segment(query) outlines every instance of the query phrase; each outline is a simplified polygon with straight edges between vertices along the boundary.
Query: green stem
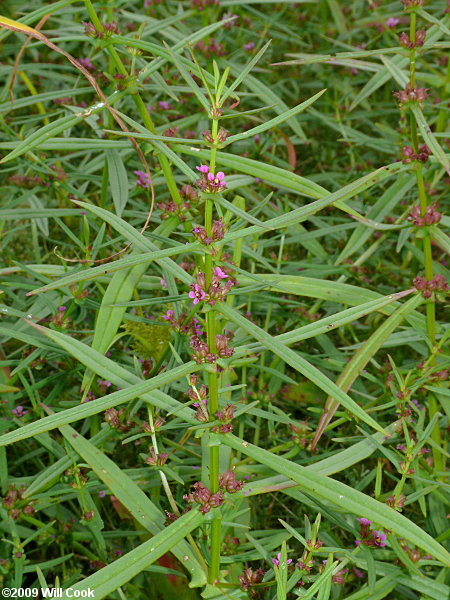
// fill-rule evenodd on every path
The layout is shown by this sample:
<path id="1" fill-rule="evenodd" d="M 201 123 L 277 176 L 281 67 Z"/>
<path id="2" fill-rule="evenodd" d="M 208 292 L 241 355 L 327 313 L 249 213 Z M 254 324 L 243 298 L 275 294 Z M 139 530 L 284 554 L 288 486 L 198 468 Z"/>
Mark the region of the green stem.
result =
<path id="1" fill-rule="evenodd" d="M 415 47 L 410 50 L 410 84 L 411 88 L 415 87 Z M 416 14 L 414 11 L 411 13 L 410 26 L 410 40 L 414 43 L 416 39 Z"/>
<path id="2" fill-rule="evenodd" d="M 221 519 L 219 515 L 212 520 L 210 533 L 210 560 L 208 578 L 209 583 L 213 584 L 219 579 L 220 569 L 221 535 Z M 212 420 L 219 407 L 219 377 L 217 371 L 208 373 L 209 395 L 209 415 Z M 211 493 L 216 493 L 219 489 L 219 446 L 211 446 L 209 458 L 210 478 L 209 482 Z M 216 353 L 216 345 L 217 321 L 215 311 L 211 309 L 206 315 L 207 343 L 211 352 Z M 211 235 L 213 216 L 214 202 L 211 196 L 205 198 L 205 229 L 207 236 Z M 214 263 L 212 254 L 208 253 L 205 257 L 205 270 L 206 290 L 211 285 L 213 275 Z M 209 171 L 215 173 L 216 159 L 216 148 L 214 145 L 211 150 Z M 212 123 L 212 137 L 216 142 L 218 129 L 218 120 L 214 119 Z"/>
<path id="3" fill-rule="evenodd" d="M 102 31 L 103 29 L 101 22 L 97 16 L 97 15 L 93 6 L 91 0 L 83 0 L 85 1 L 85 5 L 88 12 L 93 25 L 97 30 L 98 31 Z"/>

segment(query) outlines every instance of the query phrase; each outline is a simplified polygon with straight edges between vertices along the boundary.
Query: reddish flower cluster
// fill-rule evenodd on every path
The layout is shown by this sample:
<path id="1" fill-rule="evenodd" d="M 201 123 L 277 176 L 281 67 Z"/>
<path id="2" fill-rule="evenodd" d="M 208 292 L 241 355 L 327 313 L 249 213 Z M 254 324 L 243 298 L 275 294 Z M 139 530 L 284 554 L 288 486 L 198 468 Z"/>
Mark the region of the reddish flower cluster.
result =
<path id="1" fill-rule="evenodd" d="M 219 241 L 224 238 L 225 229 L 225 225 L 220 218 L 214 221 L 211 230 L 211 234 L 212 235 L 208 236 L 204 227 L 200 226 L 195 226 L 192 228 L 192 232 L 196 240 L 197 240 L 206 245 L 209 245 L 214 242 Z"/>
<path id="2" fill-rule="evenodd" d="M 361 540 L 356 540 L 355 543 L 357 545 L 363 544 L 370 547 L 382 547 L 386 546 L 386 541 L 387 537 L 386 534 L 377 530 L 370 530 L 371 521 L 365 518 L 358 518 L 357 520 L 361 526 L 360 531 Z"/>
<path id="3" fill-rule="evenodd" d="M 208 45 L 202 40 L 196 44 L 195 43 L 195 48 L 202 52 L 206 58 L 210 58 L 212 56 L 224 56 L 226 53 L 223 44 L 216 42 L 214 38 L 210 38 Z"/>
<path id="4" fill-rule="evenodd" d="M 197 337 L 193 336 L 190 341 L 190 345 L 193 351 L 193 355 L 192 357 L 199 365 L 205 362 L 212 363 L 216 362 L 218 357 L 224 358 L 232 356 L 234 349 L 228 347 L 228 343 L 231 338 L 229 335 L 224 335 L 218 334 L 216 337 L 216 341 L 217 355 L 211 352 L 207 343 Z"/>
<path id="5" fill-rule="evenodd" d="M 21 405 L 18 405 L 17 407 L 11 410 L 11 412 L 15 417 L 19 418 L 25 416 L 30 411 L 23 409 L 25 408 Z"/>
<path id="6" fill-rule="evenodd" d="M 244 486 L 244 482 L 236 480 L 236 475 L 234 471 L 230 470 L 226 470 L 223 474 L 219 476 L 219 487 L 222 491 L 231 493 L 235 493 L 241 490 Z"/>
<path id="7" fill-rule="evenodd" d="M 118 26 L 116 22 L 106 23 L 102 23 L 102 30 L 97 30 L 94 25 L 90 22 L 83 22 L 85 33 L 87 36 L 98 39 L 104 39 L 109 37 L 113 34 L 119 35 L 120 33 Z"/>
<path id="8" fill-rule="evenodd" d="M 215 418 L 222 422 L 222 425 L 218 426 L 213 426 L 212 429 L 213 432 L 222 433 L 222 434 L 229 433 L 233 431 L 233 426 L 231 422 L 234 416 L 235 406 L 231 404 L 227 404 L 224 409 L 219 411 L 215 413 Z"/>
<path id="9" fill-rule="evenodd" d="M 173 310 L 168 310 L 166 314 L 161 317 L 164 320 L 170 323 L 171 326 L 179 333 L 185 335 L 191 335 L 200 336 L 204 334 L 203 330 L 201 328 L 201 323 L 197 318 L 193 317 L 190 321 L 186 322 L 187 314 L 183 312 L 176 320 Z"/>
<path id="10" fill-rule="evenodd" d="M 31 503 L 28 503 L 23 497 L 24 492 L 27 491 L 25 487 L 18 489 L 14 486 L 10 486 L 6 495 L 2 500 L 3 507 L 7 509 L 10 517 L 15 520 L 19 519 L 21 514 L 30 516 L 34 514 L 35 510 Z"/>
<path id="11" fill-rule="evenodd" d="M 419 7 L 423 7 L 425 2 L 425 0 L 401 0 L 401 1 L 404 6 L 406 10 Z"/>
<path id="12" fill-rule="evenodd" d="M 200 11 L 209 6 L 215 5 L 218 6 L 219 4 L 218 0 L 191 0 L 191 7 L 196 9 Z"/>
<path id="13" fill-rule="evenodd" d="M 229 133 L 229 131 L 222 127 L 220 127 L 220 128 L 217 135 L 217 143 L 221 144 L 225 142 Z M 201 134 L 205 140 L 206 141 L 211 144 L 215 144 L 216 142 L 214 139 L 210 130 L 205 130 Z"/>
<path id="14" fill-rule="evenodd" d="M 162 211 L 161 219 L 166 219 L 170 216 L 178 216 L 180 222 L 185 221 L 187 217 L 185 213 L 191 208 L 189 202 L 182 202 L 181 204 L 177 204 L 173 201 L 167 201 L 163 202 L 157 203 L 157 207 Z"/>
<path id="15" fill-rule="evenodd" d="M 224 500 L 224 492 L 234 493 L 243 488 L 243 482 L 236 480 L 235 472 L 228 470 L 223 474 L 219 476 L 219 490 L 213 494 L 210 491 L 202 482 L 196 482 L 192 487 L 192 492 L 183 496 L 184 500 L 190 503 L 195 503 L 200 504 L 200 511 L 204 514 L 208 513 L 213 508 L 221 506 Z"/>
<path id="16" fill-rule="evenodd" d="M 416 33 L 415 41 L 413 42 L 408 35 L 404 32 L 401 33 L 399 37 L 399 44 L 404 47 L 408 49 L 412 49 L 416 47 L 420 47 L 424 45 L 425 40 L 426 36 L 426 30 L 418 30 Z"/>
<path id="17" fill-rule="evenodd" d="M 212 193 L 220 192 L 226 188 L 225 176 L 223 172 L 220 171 L 216 174 L 212 173 L 207 165 L 200 165 L 195 168 L 202 174 L 202 177 L 195 182 L 198 187 L 203 191 L 207 192 Z"/>
<path id="18" fill-rule="evenodd" d="M 193 305 L 197 304 L 201 301 L 205 301 L 211 306 L 215 305 L 217 301 L 223 301 L 233 286 L 238 285 L 235 279 L 229 275 L 231 268 L 227 267 L 216 267 L 212 279 L 210 286 L 206 290 L 206 278 L 204 273 L 200 272 L 196 275 L 196 284 L 190 284 L 189 296 L 193 301 Z"/>
<path id="19" fill-rule="evenodd" d="M 208 363 L 215 363 L 217 359 L 217 355 L 211 352 L 208 345 L 205 341 L 201 340 L 197 337 L 192 337 L 190 341 L 190 345 L 193 352 L 192 358 L 197 364 Z"/>
<path id="20" fill-rule="evenodd" d="M 7 178 L 7 182 L 18 187 L 27 189 L 31 189 L 37 186 L 42 186 L 49 187 L 50 183 L 46 182 L 39 176 L 31 176 L 14 174 Z"/>
<path id="21" fill-rule="evenodd" d="M 200 504 L 200 513 L 205 514 L 211 510 L 211 508 L 220 507 L 224 500 L 224 496 L 221 490 L 213 494 L 210 491 L 202 482 L 196 482 L 192 487 L 192 492 L 183 496 L 184 500 L 190 503 L 195 503 Z"/>
<path id="22" fill-rule="evenodd" d="M 168 511 L 165 511 L 166 516 L 165 525 L 166 526 L 172 523 L 178 519 L 179 515 L 176 514 Z M 193 508 L 190 506 L 186 506 L 182 513 L 181 514 L 183 515 L 190 511 Z"/>
<path id="23" fill-rule="evenodd" d="M 417 290 L 422 292 L 423 297 L 427 299 L 431 297 L 433 292 L 443 292 L 448 290 L 449 288 L 443 275 L 437 274 L 432 279 L 428 281 L 423 277 L 417 276 L 413 279 L 413 283 Z"/>
<path id="24" fill-rule="evenodd" d="M 179 137 L 179 128 L 175 126 L 169 128 L 162 132 L 165 137 Z"/>
<path id="25" fill-rule="evenodd" d="M 428 88 L 411 87 L 409 83 L 408 83 L 405 89 L 394 93 L 398 100 L 401 105 L 406 104 L 412 102 L 422 103 L 427 98 L 428 94 Z"/>
<path id="26" fill-rule="evenodd" d="M 238 576 L 239 581 L 242 589 L 245 591 L 249 590 L 251 587 L 262 582 L 266 571 L 260 568 L 254 571 L 251 567 L 244 568 L 243 575 Z"/>
<path id="27" fill-rule="evenodd" d="M 66 316 L 66 312 L 64 312 L 68 309 L 64 306 L 60 306 L 57 313 L 51 317 L 50 317 L 49 321 L 51 322 L 58 327 L 62 328 L 66 328 L 70 326 L 71 320 L 70 318 Z"/>
<path id="28" fill-rule="evenodd" d="M 150 446 L 149 450 L 150 454 L 145 458 L 145 462 L 149 465 L 154 466 L 162 466 L 166 463 L 169 456 L 169 454 L 165 453 L 161 453 L 157 454 L 154 448 Z"/>
<path id="29" fill-rule="evenodd" d="M 60 167 L 55 165 L 51 165 L 50 168 L 55 174 L 50 174 L 43 177 L 36 175 L 32 176 L 15 174 L 8 177 L 7 182 L 20 188 L 31 189 L 37 186 L 49 187 L 52 181 L 63 181 L 67 179 L 67 173 Z"/>
<path id="30" fill-rule="evenodd" d="M 195 188 L 188 184 L 184 185 L 180 188 L 180 195 L 186 200 L 194 200 L 198 198 L 198 192 Z"/>
<path id="31" fill-rule="evenodd" d="M 136 424 L 132 421 L 124 420 L 125 409 L 118 410 L 114 408 L 110 408 L 105 411 L 104 416 L 105 421 L 109 424 L 111 428 L 119 432 L 125 432 L 132 428 Z"/>
<path id="32" fill-rule="evenodd" d="M 197 420 L 204 423 L 209 421 L 209 413 L 207 408 L 208 396 L 209 387 L 205 385 L 203 385 L 199 388 L 196 387 L 197 381 L 197 377 L 194 373 L 190 377 L 190 382 L 192 387 L 187 393 L 188 397 L 192 400 L 194 400 L 193 405 L 197 410 L 195 417 Z"/>
<path id="33" fill-rule="evenodd" d="M 216 349 L 219 357 L 224 358 L 230 357 L 234 354 L 234 349 L 228 347 L 228 343 L 235 335 L 231 332 L 226 330 L 224 334 L 219 334 L 215 336 L 216 344 Z"/>
<path id="34" fill-rule="evenodd" d="M 347 569 L 342 569 L 332 576 L 332 583 L 339 584 L 344 584 L 346 579 L 346 576 L 349 570 Z"/>
<path id="35" fill-rule="evenodd" d="M 404 146 L 402 149 L 402 155 L 405 157 L 402 162 L 405 164 L 407 164 L 412 161 L 415 160 L 422 162 L 426 162 L 432 153 L 426 144 L 424 144 L 418 147 L 418 153 L 415 153 L 413 148 L 409 146 Z"/>
<path id="36" fill-rule="evenodd" d="M 293 424 L 289 424 L 289 428 L 292 432 L 291 440 L 295 443 L 304 448 L 309 444 L 308 437 L 306 437 L 311 429 L 306 421 L 303 421 L 297 426 Z"/>
<path id="37" fill-rule="evenodd" d="M 441 220 L 442 216 L 443 215 L 436 210 L 436 204 L 431 204 L 433 205 L 428 206 L 423 217 L 421 213 L 420 205 L 415 205 L 409 214 L 408 219 L 412 222 L 414 226 L 419 227 L 436 224 Z"/>

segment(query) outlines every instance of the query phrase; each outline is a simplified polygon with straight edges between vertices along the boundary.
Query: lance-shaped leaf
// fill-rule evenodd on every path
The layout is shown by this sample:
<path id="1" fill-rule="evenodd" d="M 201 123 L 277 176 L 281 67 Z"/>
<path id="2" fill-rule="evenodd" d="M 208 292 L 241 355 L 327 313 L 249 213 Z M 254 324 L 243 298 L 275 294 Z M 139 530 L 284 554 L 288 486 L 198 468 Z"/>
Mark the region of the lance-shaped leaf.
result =
<path id="1" fill-rule="evenodd" d="M 145 237 L 127 222 L 116 215 L 106 210 L 94 205 L 79 201 L 76 201 L 75 203 L 101 218 L 108 223 L 115 229 L 124 236 L 127 241 L 137 246 L 140 250 L 154 252 L 160 250 L 156 245 Z M 155 260 L 160 266 L 165 268 L 174 276 L 186 283 L 190 283 L 192 279 L 181 267 L 169 258 L 164 258 Z"/>
<path id="2" fill-rule="evenodd" d="M 75 585 L 71 586 L 70 591 L 63 591 L 61 598 L 66 599 L 75 598 L 74 594 L 84 592 L 92 589 L 95 600 L 100 600 L 106 597 L 147 568 L 163 555 L 168 552 L 179 542 L 204 521 L 205 517 L 198 510 L 193 510 L 181 517 L 151 539 L 110 564 L 104 567 Z"/>
<path id="3" fill-rule="evenodd" d="M 186 421 L 193 424 L 198 424 L 194 417 L 193 410 L 185 406 L 167 394 L 161 392 L 159 388 L 170 382 L 180 379 L 192 372 L 198 371 L 200 366 L 192 361 L 161 374 L 145 382 L 131 372 L 85 344 L 63 333 L 48 329 L 32 322 L 25 321 L 30 325 L 55 342 L 75 358 L 118 387 L 125 388 L 135 385 L 135 390 L 123 389 L 104 398 L 92 401 L 45 418 L 38 422 L 28 424 L 17 430 L 8 433 L 0 437 L 0 445 L 5 445 L 57 427 L 62 424 L 70 423 L 105 410 L 122 403 L 132 398 L 140 397 L 154 406 L 166 411 L 175 412 Z"/>
<path id="4" fill-rule="evenodd" d="M 361 347 L 347 364 L 337 379 L 336 384 L 341 389 L 346 392 L 350 389 L 355 380 L 391 334 L 411 311 L 417 308 L 423 301 L 422 295 L 418 294 L 409 300 L 392 314 L 369 338 Z M 340 403 L 336 398 L 329 396 L 325 404 L 324 411 L 319 421 L 312 443 L 311 448 L 314 449 L 323 433 L 333 417 Z"/>
<path id="5" fill-rule="evenodd" d="M 363 516 L 385 528 L 424 550 L 445 565 L 450 566 L 450 553 L 432 537 L 410 520 L 385 504 L 353 488 L 333 479 L 312 472 L 304 467 L 245 441 L 231 434 L 222 435 L 218 434 L 213 434 L 221 443 L 226 445 L 283 475 L 291 479 L 304 491 L 324 501 L 335 505 L 359 517 Z M 214 444 L 214 438 L 210 441 Z"/>
<path id="6" fill-rule="evenodd" d="M 92 279 L 96 279 L 99 275 L 105 275 L 110 273 L 114 273 L 140 265 L 147 265 L 162 258 L 169 257 L 188 252 L 201 251 L 202 246 L 199 241 L 191 244 L 173 247 L 162 250 L 156 250 L 153 252 L 146 252 L 137 254 L 103 265 L 87 268 L 65 276 L 53 282 L 27 293 L 30 296 L 66 286 L 72 285 L 81 281 L 87 281 Z"/>
<path id="7" fill-rule="evenodd" d="M 320 299 L 353 306 L 357 306 L 365 302 L 382 297 L 378 292 L 371 290 L 361 288 L 357 286 L 336 281 L 321 280 L 321 279 L 302 276 L 281 275 L 273 274 L 261 274 L 257 276 L 261 279 L 262 288 L 266 286 L 271 291 L 278 291 L 285 294 L 292 294 Z M 426 331 L 426 324 L 424 316 L 414 311 L 407 316 L 408 321 L 416 330 Z M 256 275 L 252 278 L 247 274 L 238 276 L 239 283 L 245 285 L 254 284 Z M 399 305 L 396 301 L 392 305 L 383 307 L 382 312 L 390 315 Z"/>
<path id="8" fill-rule="evenodd" d="M 293 108 L 285 112 L 280 115 L 242 133 L 236 134 L 227 138 L 227 145 L 233 142 L 250 137 L 277 126 L 291 117 L 305 110 L 315 102 L 326 90 L 325 88 L 307 100 Z"/>
<path id="9" fill-rule="evenodd" d="M 157 508 L 137 484 L 131 479 L 109 458 L 100 450 L 89 441 L 68 425 L 63 425 L 58 428 L 66 440 L 83 459 L 88 463 L 99 479 L 103 481 L 116 498 L 124 505 L 138 522 L 149 531 L 155 535 L 164 529 L 165 516 L 161 510 Z M 192 578 L 191 585 L 197 587 L 206 583 L 205 573 L 195 556 L 192 549 L 186 541 L 182 540 L 171 549 L 180 562 L 185 565 Z M 188 560 L 184 560 L 187 555 Z"/>
<path id="10" fill-rule="evenodd" d="M 217 306 L 217 311 L 219 312 L 241 327 L 256 339 L 262 343 L 264 347 L 271 351 L 304 376 L 344 405 L 346 409 L 356 417 L 360 419 L 376 430 L 386 434 L 387 432 L 355 402 L 323 373 L 293 350 L 289 348 L 259 327 L 244 317 L 237 311 L 227 305 L 221 304 Z"/>
<path id="11" fill-rule="evenodd" d="M 384 307 L 416 291 L 414 287 L 410 289 L 386 296 L 380 298 L 345 310 L 284 333 L 274 337 L 274 340 L 278 340 L 287 345 L 290 345 L 299 341 L 320 335 L 326 333 L 344 325 L 350 323 L 375 311 L 383 312 Z M 260 351 L 264 347 L 260 344 L 249 344 L 244 347 L 239 348 L 235 350 L 235 356 L 240 356 L 247 353 Z"/>

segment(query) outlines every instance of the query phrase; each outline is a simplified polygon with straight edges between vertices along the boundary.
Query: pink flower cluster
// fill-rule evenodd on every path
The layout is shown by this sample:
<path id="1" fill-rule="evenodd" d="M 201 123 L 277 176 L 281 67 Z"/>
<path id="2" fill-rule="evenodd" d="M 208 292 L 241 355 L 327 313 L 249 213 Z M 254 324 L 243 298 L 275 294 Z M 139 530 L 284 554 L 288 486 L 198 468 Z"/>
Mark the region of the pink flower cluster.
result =
<path id="1" fill-rule="evenodd" d="M 238 285 L 235 279 L 229 275 L 231 268 L 227 267 L 216 267 L 213 274 L 212 281 L 207 290 L 206 287 L 206 278 L 204 273 L 200 272 L 196 274 L 196 284 L 190 284 L 189 297 L 193 300 L 193 304 L 195 305 L 202 301 L 206 301 L 211 306 L 215 305 L 217 301 L 223 301 L 233 286 Z"/>
<path id="2" fill-rule="evenodd" d="M 278 567 L 280 565 L 281 557 L 281 553 L 278 553 L 276 558 L 272 558 L 272 563 L 276 566 Z M 293 561 L 293 559 L 287 559 L 286 564 L 288 565 L 292 563 Z"/>
<path id="3" fill-rule="evenodd" d="M 134 171 L 134 173 L 137 177 L 138 178 L 136 184 L 140 187 L 144 189 L 148 189 L 151 185 L 151 181 L 149 175 L 143 171 L 137 170 L 138 171 Z"/>
<path id="4" fill-rule="evenodd" d="M 202 174 L 202 177 L 196 181 L 196 185 L 203 191 L 211 193 L 222 192 L 226 187 L 225 177 L 224 173 L 220 171 L 216 174 L 212 173 L 207 165 L 200 165 L 195 168 Z"/>

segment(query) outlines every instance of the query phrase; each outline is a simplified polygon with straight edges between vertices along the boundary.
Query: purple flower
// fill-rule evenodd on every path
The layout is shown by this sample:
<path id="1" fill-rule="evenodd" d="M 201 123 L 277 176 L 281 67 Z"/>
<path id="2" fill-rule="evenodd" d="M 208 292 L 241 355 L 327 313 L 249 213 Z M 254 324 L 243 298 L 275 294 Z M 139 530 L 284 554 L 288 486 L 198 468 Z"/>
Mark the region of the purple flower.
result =
<path id="1" fill-rule="evenodd" d="M 194 284 L 194 289 L 189 292 L 189 297 L 194 300 L 193 301 L 194 306 L 195 305 L 206 298 L 206 295 L 204 291 L 198 284 Z"/>
<path id="2" fill-rule="evenodd" d="M 251 51 L 255 47 L 255 43 L 254 42 L 250 42 L 244 45 L 244 49 L 247 51 Z"/>
<path id="3" fill-rule="evenodd" d="M 170 106 L 169 102 L 165 101 L 160 101 L 159 103 L 158 101 L 158 106 L 164 110 L 170 110 L 171 107 Z"/>
<path id="4" fill-rule="evenodd" d="M 78 59 L 78 61 L 82 66 L 88 70 L 95 70 L 95 68 L 89 58 L 80 58 L 82 59 Z"/>
<path id="5" fill-rule="evenodd" d="M 163 288 L 163 289 L 167 289 L 167 284 L 165 279 L 163 278 L 161 278 L 160 281 L 160 283 Z"/>
<path id="6" fill-rule="evenodd" d="M 223 172 L 218 172 L 215 176 L 214 173 L 209 172 L 207 176 L 210 188 L 213 190 L 223 187 L 226 187 L 225 176 Z"/>
<path id="7" fill-rule="evenodd" d="M 136 184 L 144 189 L 148 189 L 149 188 L 151 183 L 150 177 L 147 173 L 137 170 L 139 171 L 134 171 L 134 173 L 137 177 L 138 178 Z"/>
<path id="8" fill-rule="evenodd" d="M 206 165 L 201 165 L 196 167 L 197 170 L 204 174 L 209 173 L 209 167 Z"/>
<path id="9" fill-rule="evenodd" d="M 281 553 L 278 553 L 276 558 L 272 558 L 272 562 L 274 565 L 279 566 L 281 559 Z M 292 563 L 292 559 L 288 559 L 286 562 L 287 566 L 288 565 Z"/>
<path id="10" fill-rule="evenodd" d="M 365 518 L 358 518 L 357 520 L 361 525 L 365 525 L 367 526 L 371 524 L 372 522 L 369 520 Z"/>
<path id="11" fill-rule="evenodd" d="M 387 19 L 385 23 L 388 28 L 392 29 L 396 27 L 400 22 L 400 19 L 391 17 Z"/>
<path id="12" fill-rule="evenodd" d="M 220 267 L 216 267 L 215 270 L 215 276 L 219 278 L 220 279 L 224 279 L 228 277 L 228 276 Z"/>
<path id="13" fill-rule="evenodd" d="M 102 490 L 100 492 L 99 490 L 98 497 L 100 498 L 104 498 L 106 494 L 106 491 Z"/>
<path id="14" fill-rule="evenodd" d="M 67 311 L 66 310 L 68 309 L 64 306 L 62 306 L 57 309 L 61 312 Z"/>
<path id="15" fill-rule="evenodd" d="M 173 319 L 174 315 L 174 311 L 172 310 L 168 310 L 165 316 L 164 314 L 162 317 L 163 320 L 170 321 Z"/>
<path id="16" fill-rule="evenodd" d="M 24 410 L 23 406 L 19 405 L 16 408 L 11 410 L 12 415 L 13 414 L 17 417 L 21 417 L 28 413 L 28 411 L 26 410 Z"/>
<path id="17" fill-rule="evenodd" d="M 386 542 L 387 536 L 383 533 L 376 530 L 374 530 L 373 533 L 373 540 L 376 546 L 382 547 L 386 546 Z"/>

